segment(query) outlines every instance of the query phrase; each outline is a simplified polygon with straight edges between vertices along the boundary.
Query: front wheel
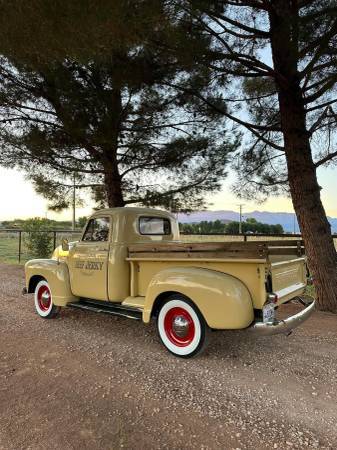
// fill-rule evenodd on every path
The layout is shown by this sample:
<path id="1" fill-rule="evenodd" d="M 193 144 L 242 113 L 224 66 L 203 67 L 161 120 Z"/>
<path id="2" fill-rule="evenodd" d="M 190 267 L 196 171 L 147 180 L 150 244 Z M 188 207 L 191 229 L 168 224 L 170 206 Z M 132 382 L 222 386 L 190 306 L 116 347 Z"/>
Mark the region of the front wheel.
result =
<path id="1" fill-rule="evenodd" d="M 160 338 L 165 347 L 173 354 L 178 357 L 189 358 L 197 355 L 205 348 L 207 339 L 208 327 L 203 317 L 191 301 L 182 296 L 176 295 L 171 297 L 162 305 L 157 318 L 157 327 Z"/>
<path id="2" fill-rule="evenodd" d="M 47 281 L 42 279 L 36 286 L 34 294 L 34 298 L 35 306 L 36 310 L 40 317 L 50 319 L 56 317 L 60 311 L 60 307 L 53 304 L 51 290 Z"/>

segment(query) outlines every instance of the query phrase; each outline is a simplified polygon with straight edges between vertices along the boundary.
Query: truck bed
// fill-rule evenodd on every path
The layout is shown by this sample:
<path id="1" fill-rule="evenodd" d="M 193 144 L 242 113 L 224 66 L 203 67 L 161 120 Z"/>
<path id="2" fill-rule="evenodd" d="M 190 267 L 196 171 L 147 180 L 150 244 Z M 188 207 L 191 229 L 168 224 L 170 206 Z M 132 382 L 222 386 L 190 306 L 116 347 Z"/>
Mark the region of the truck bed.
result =
<path id="1" fill-rule="evenodd" d="M 196 243 L 176 242 L 129 245 L 127 259 L 131 265 L 131 296 L 142 296 L 146 294 L 147 287 L 154 275 L 158 272 L 172 266 L 185 266 L 198 267 L 225 273 L 240 279 L 250 291 L 255 309 L 261 309 L 266 301 L 266 291 L 278 294 L 278 305 L 294 297 L 303 293 L 306 283 L 306 262 L 305 262 L 303 241 L 287 240 L 279 240 L 275 241 L 235 242 Z"/>

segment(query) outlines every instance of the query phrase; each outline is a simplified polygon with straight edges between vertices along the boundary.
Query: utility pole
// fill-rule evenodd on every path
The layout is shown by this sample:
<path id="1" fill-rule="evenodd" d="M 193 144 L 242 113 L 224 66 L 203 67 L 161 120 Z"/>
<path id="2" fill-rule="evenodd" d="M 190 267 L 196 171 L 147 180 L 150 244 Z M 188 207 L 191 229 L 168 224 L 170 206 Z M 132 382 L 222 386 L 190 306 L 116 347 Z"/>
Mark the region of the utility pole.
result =
<path id="1" fill-rule="evenodd" d="M 76 181 L 75 174 L 74 172 L 73 179 L 73 190 L 72 209 L 72 230 L 75 231 L 76 225 Z"/>
<path id="2" fill-rule="evenodd" d="M 240 204 L 238 205 L 239 207 L 239 234 L 242 234 L 242 209 L 244 205 L 245 204 Z"/>

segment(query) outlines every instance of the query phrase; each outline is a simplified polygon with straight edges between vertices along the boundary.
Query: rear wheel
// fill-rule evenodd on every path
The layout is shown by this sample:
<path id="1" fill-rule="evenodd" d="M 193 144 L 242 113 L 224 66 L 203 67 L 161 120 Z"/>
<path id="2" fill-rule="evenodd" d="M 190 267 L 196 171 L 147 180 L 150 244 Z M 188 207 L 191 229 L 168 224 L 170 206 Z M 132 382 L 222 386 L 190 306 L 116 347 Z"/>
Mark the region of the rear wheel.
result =
<path id="1" fill-rule="evenodd" d="M 35 306 L 36 310 L 40 317 L 51 319 L 57 316 L 60 310 L 60 307 L 53 304 L 51 290 L 47 281 L 42 279 L 36 286 L 34 294 L 34 298 Z"/>
<path id="2" fill-rule="evenodd" d="M 196 308 L 191 301 L 182 296 L 174 295 L 167 300 L 161 307 L 158 315 L 157 322 L 158 333 L 163 344 L 170 352 L 176 356 L 185 358 L 189 358 L 197 355 L 206 347 L 208 328 L 206 323 L 200 312 Z"/>

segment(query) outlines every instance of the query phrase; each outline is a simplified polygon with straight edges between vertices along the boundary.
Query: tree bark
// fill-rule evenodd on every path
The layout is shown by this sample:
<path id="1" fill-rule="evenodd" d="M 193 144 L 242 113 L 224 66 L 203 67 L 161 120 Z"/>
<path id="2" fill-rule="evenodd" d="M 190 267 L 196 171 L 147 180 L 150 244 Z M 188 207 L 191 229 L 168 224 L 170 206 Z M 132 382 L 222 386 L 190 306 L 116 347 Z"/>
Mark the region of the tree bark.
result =
<path id="1" fill-rule="evenodd" d="M 110 110 L 111 122 L 108 126 L 110 130 L 106 130 L 106 134 L 110 137 L 110 142 L 103 146 L 103 150 L 104 182 L 108 206 L 111 208 L 116 207 L 121 207 L 125 206 L 122 185 L 122 178 L 119 172 L 118 162 L 117 158 L 119 134 L 120 132 L 120 125 L 122 113 L 122 101 L 120 89 L 113 89 L 111 93 L 110 102 Z"/>
<path id="2" fill-rule="evenodd" d="M 121 207 L 125 206 L 125 202 L 123 196 L 122 188 L 121 183 L 121 178 L 118 172 L 118 168 L 111 167 L 106 170 L 104 176 L 104 181 L 107 201 L 109 208 L 117 207 Z"/>
<path id="3" fill-rule="evenodd" d="M 313 162 L 309 134 L 306 127 L 306 113 L 303 94 L 300 84 L 300 79 L 297 67 L 298 61 L 296 33 L 296 12 L 293 8 L 296 3 L 289 0 L 276 0 L 269 14 L 271 34 L 272 53 L 275 70 L 278 75 L 276 79 L 288 172 L 290 190 L 295 211 L 298 219 L 308 258 L 309 269 L 314 277 L 317 296 L 318 307 L 323 310 L 337 312 L 337 256 L 329 223 L 320 196 L 320 187 L 317 180 L 316 169 Z"/>

